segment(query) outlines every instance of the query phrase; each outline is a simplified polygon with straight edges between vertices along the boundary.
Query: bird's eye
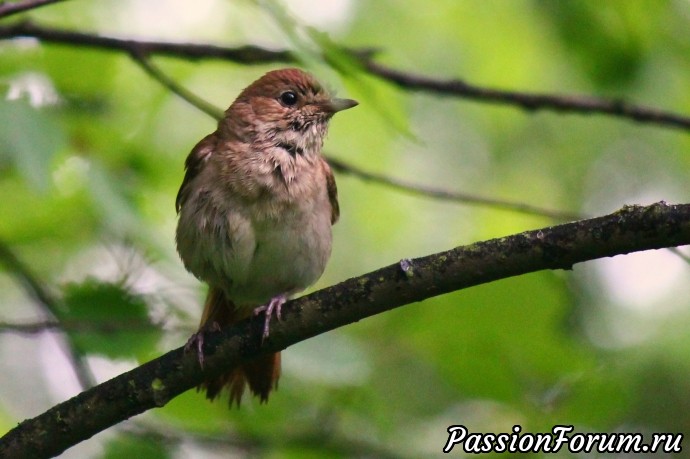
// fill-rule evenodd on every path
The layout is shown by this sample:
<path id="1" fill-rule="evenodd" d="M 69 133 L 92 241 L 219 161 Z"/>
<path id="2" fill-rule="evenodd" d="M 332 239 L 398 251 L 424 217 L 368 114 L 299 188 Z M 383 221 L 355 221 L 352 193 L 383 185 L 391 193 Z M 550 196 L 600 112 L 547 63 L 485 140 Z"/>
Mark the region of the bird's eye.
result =
<path id="1" fill-rule="evenodd" d="M 285 91 L 287 92 L 283 92 L 280 96 L 280 102 L 286 106 L 292 106 L 296 104 L 298 99 L 297 95 L 295 92 L 291 91 Z"/>

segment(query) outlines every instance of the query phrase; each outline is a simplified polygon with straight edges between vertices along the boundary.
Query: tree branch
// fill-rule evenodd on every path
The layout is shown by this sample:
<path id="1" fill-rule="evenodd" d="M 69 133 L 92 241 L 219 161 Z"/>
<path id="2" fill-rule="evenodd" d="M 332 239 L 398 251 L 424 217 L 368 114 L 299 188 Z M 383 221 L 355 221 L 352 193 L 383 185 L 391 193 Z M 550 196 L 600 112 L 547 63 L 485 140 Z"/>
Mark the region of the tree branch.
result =
<path id="1" fill-rule="evenodd" d="M 273 323 L 270 338 L 261 346 L 260 322 L 244 321 L 221 332 L 210 333 L 205 342 L 205 368 L 200 371 L 195 353 L 186 354 L 179 348 L 62 403 L 31 420 L 24 421 L 0 440 L 0 457 L 39 458 L 51 457 L 113 425 L 151 408 L 164 406 L 171 399 L 202 382 L 259 355 L 278 351 L 305 339 L 394 308 L 435 296 L 500 279 L 546 269 L 570 269 L 574 263 L 638 251 L 690 244 L 690 204 L 670 205 L 662 202 L 648 206 L 627 206 L 611 215 L 531 231 L 456 248 L 448 251 L 391 265 L 289 302 L 283 307 L 283 321 Z"/>
<path id="2" fill-rule="evenodd" d="M 135 332 L 150 333 L 153 327 L 165 328 L 166 331 L 189 332 L 193 331 L 188 326 L 166 327 L 164 323 L 157 324 L 153 324 L 147 321 L 133 320 L 116 320 L 105 323 L 100 323 L 87 320 L 68 321 L 46 320 L 41 321 L 25 322 L 0 322 L 0 333 L 12 333 L 29 335 L 42 333 L 47 331 L 76 332 L 82 332 L 106 334 L 129 333 Z"/>
<path id="3" fill-rule="evenodd" d="M 52 315 L 56 309 L 58 301 L 49 291 L 39 279 L 34 275 L 26 264 L 22 262 L 10 247 L 4 241 L 0 240 L 0 262 L 15 278 L 23 287 L 27 294 L 45 309 L 48 313 Z"/>
<path id="4" fill-rule="evenodd" d="M 43 6 L 60 2 L 64 1 L 66 0 L 26 0 L 10 3 L 0 3 L 0 18 L 6 17 L 11 15 L 20 13 Z"/>
<path id="5" fill-rule="evenodd" d="M 352 175 L 364 180 L 369 181 L 412 194 L 450 201 L 474 205 L 486 206 L 525 214 L 546 217 L 558 221 L 572 221 L 581 218 L 581 216 L 570 212 L 543 208 L 524 203 L 481 196 L 469 193 L 457 192 L 430 186 L 412 183 L 392 177 L 367 171 L 327 155 L 326 160 L 335 171 Z"/>
<path id="6" fill-rule="evenodd" d="M 668 128 L 678 128 L 690 131 L 690 117 L 671 112 L 617 100 L 582 96 L 551 94 L 501 90 L 473 85 L 459 79 L 438 79 L 401 71 L 379 64 L 372 59 L 372 49 L 343 49 L 368 72 L 403 89 L 428 92 L 483 102 L 513 106 L 529 111 L 546 110 L 564 113 L 600 114 Z M 255 46 L 227 47 L 210 45 L 124 39 L 52 28 L 25 21 L 6 26 L 0 26 L 0 39 L 9 39 L 19 37 L 32 37 L 46 42 L 113 50 L 141 56 L 152 55 L 164 55 L 192 60 L 207 59 L 219 59 L 245 64 L 290 63 L 299 62 L 289 50 L 271 50 Z"/>
<path id="7" fill-rule="evenodd" d="M 647 124 L 690 130 L 690 117 L 649 107 L 629 103 L 622 100 L 614 100 L 595 97 L 509 91 L 476 86 L 459 79 L 442 80 L 404 72 L 389 68 L 372 61 L 363 63 L 369 72 L 402 88 L 455 96 L 482 102 L 516 106 L 528 111 L 545 110 L 566 113 L 593 114 L 603 114 Z"/>
<path id="8" fill-rule="evenodd" d="M 146 55 L 134 50 L 131 55 L 135 62 L 150 76 L 159 83 L 191 105 L 218 121 L 223 118 L 223 111 L 180 85 L 173 79 L 168 76 L 149 60 Z"/>
<path id="9" fill-rule="evenodd" d="M 92 48 L 129 53 L 137 52 L 141 55 L 157 55 L 181 58 L 190 60 L 211 59 L 224 60 L 244 64 L 260 64 L 284 62 L 297 62 L 290 51 L 284 50 L 270 50 L 255 46 L 244 46 L 232 48 L 212 45 L 125 39 L 81 32 L 71 31 L 39 25 L 29 21 L 22 21 L 6 26 L 0 26 L 0 39 L 9 39 L 19 37 L 30 37 L 38 39 L 44 42 Z"/>

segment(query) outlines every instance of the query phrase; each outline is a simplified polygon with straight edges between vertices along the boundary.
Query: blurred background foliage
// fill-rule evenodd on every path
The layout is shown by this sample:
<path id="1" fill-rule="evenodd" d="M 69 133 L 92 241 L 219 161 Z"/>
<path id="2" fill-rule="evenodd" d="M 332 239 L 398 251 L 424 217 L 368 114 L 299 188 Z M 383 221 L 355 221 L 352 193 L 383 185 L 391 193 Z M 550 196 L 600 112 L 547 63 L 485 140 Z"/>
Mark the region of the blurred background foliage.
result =
<path id="1" fill-rule="evenodd" d="M 533 112 L 398 89 L 351 66 L 333 44 L 378 49 L 376 60 L 392 67 L 435 77 L 457 77 L 483 86 L 524 91 L 603 96 L 690 114 L 690 4 L 687 0 L 589 1 L 513 0 L 411 1 L 303 0 L 286 2 L 150 0 L 71 0 L 24 14 L 40 24 L 131 38 L 237 45 L 252 44 L 297 52 L 305 65 L 342 94 L 359 99 L 362 105 L 335 118 L 325 147 L 331 156 L 367 170 L 418 183 L 586 215 L 604 214 L 629 203 L 688 202 L 689 133 L 607 117 Z M 190 391 L 161 408 L 134 418 L 64 453 L 67 458 L 308 457 L 417 457 L 441 454 L 449 424 L 464 424 L 473 432 L 509 432 L 515 423 L 532 432 L 549 431 L 554 424 L 575 424 L 578 431 L 690 432 L 690 290 L 688 262 L 667 250 L 578 264 L 571 272 L 543 272 L 496 282 L 404 307 L 307 341 L 286 350 L 280 389 L 265 407 L 248 398 L 239 411 Z M 102 381 L 184 343 L 197 324 L 205 288 L 183 269 L 174 249 L 174 199 L 183 174 L 182 163 L 195 142 L 214 129 L 215 121 L 152 80 L 124 53 L 50 44 L 24 38 L 0 42 L 0 240 L 24 264 L 0 271 L 0 426 L 4 431 L 80 391 L 79 379 Z M 316 289 L 396 261 L 558 222 L 546 217 L 454 203 L 403 193 L 342 173 L 337 175 L 343 217 L 335 227 L 333 257 Z M 273 66 L 156 57 L 153 62 L 176 81 L 223 110 L 243 88 Z M 18 270 L 30 275 L 45 295 L 27 294 L 27 279 L 18 282 Z M 324 51 L 332 57 L 331 67 L 317 57 Z M 82 377 L 77 379 L 74 361 L 82 361 Z M 62 327 L 40 326 L 56 318 Z"/>

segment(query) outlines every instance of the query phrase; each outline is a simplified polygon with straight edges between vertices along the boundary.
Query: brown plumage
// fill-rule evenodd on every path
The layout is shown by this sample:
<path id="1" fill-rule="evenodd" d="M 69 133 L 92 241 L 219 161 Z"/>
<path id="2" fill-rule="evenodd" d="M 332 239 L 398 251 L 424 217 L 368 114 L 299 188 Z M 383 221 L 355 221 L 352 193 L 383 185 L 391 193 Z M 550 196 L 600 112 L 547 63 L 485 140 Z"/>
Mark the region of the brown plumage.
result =
<path id="1" fill-rule="evenodd" d="M 199 330 L 189 341 L 188 347 L 196 347 L 203 363 L 203 332 L 230 325 L 259 312 L 265 312 L 263 338 L 269 337 L 269 321 L 274 313 L 280 319 L 280 308 L 289 296 L 302 290 L 316 281 L 322 274 L 331 251 L 331 225 L 337 221 L 339 214 L 336 185 L 332 172 L 320 153 L 330 118 L 338 111 L 355 106 L 356 101 L 334 98 L 309 74 L 297 69 L 284 69 L 267 73 L 244 90 L 227 110 L 216 131 L 202 139 L 193 149 L 185 163 L 186 173 L 175 203 L 179 217 L 176 237 L 178 251 L 187 269 L 210 286 Z M 270 391 L 276 387 L 280 373 L 280 354 L 276 353 L 248 362 L 217 379 L 204 384 L 208 398 L 213 399 L 227 386 L 231 402 L 239 404 L 246 384 L 262 403 L 267 401 Z"/>

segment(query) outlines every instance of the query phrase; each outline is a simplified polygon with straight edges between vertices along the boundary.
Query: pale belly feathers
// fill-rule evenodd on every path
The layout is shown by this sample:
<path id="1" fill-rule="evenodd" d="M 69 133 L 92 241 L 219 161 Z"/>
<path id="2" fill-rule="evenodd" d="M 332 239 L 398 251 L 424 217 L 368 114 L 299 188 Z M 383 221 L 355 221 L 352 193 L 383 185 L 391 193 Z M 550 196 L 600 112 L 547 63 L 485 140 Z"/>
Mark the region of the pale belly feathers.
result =
<path id="1" fill-rule="evenodd" d="M 330 206 L 324 193 L 316 199 L 301 202 L 290 207 L 287 212 L 281 212 L 282 219 L 266 217 L 259 220 L 250 216 L 258 214 L 250 209 L 220 213 L 217 206 L 210 213 L 208 206 L 213 206 L 210 197 L 196 196 L 192 199 L 200 201 L 186 203 L 180 213 L 180 221 L 177 232 L 178 250 L 187 269 L 200 279 L 223 289 L 231 300 L 239 307 L 255 307 L 265 303 L 278 294 L 292 294 L 304 289 L 318 280 L 324 270 L 331 251 L 331 229 L 330 212 L 323 211 L 323 206 Z M 205 211 L 197 211 L 202 207 L 206 207 Z M 191 231 L 196 234 L 180 234 Z M 201 219 L 200 215 L 212 216 Z"/>

